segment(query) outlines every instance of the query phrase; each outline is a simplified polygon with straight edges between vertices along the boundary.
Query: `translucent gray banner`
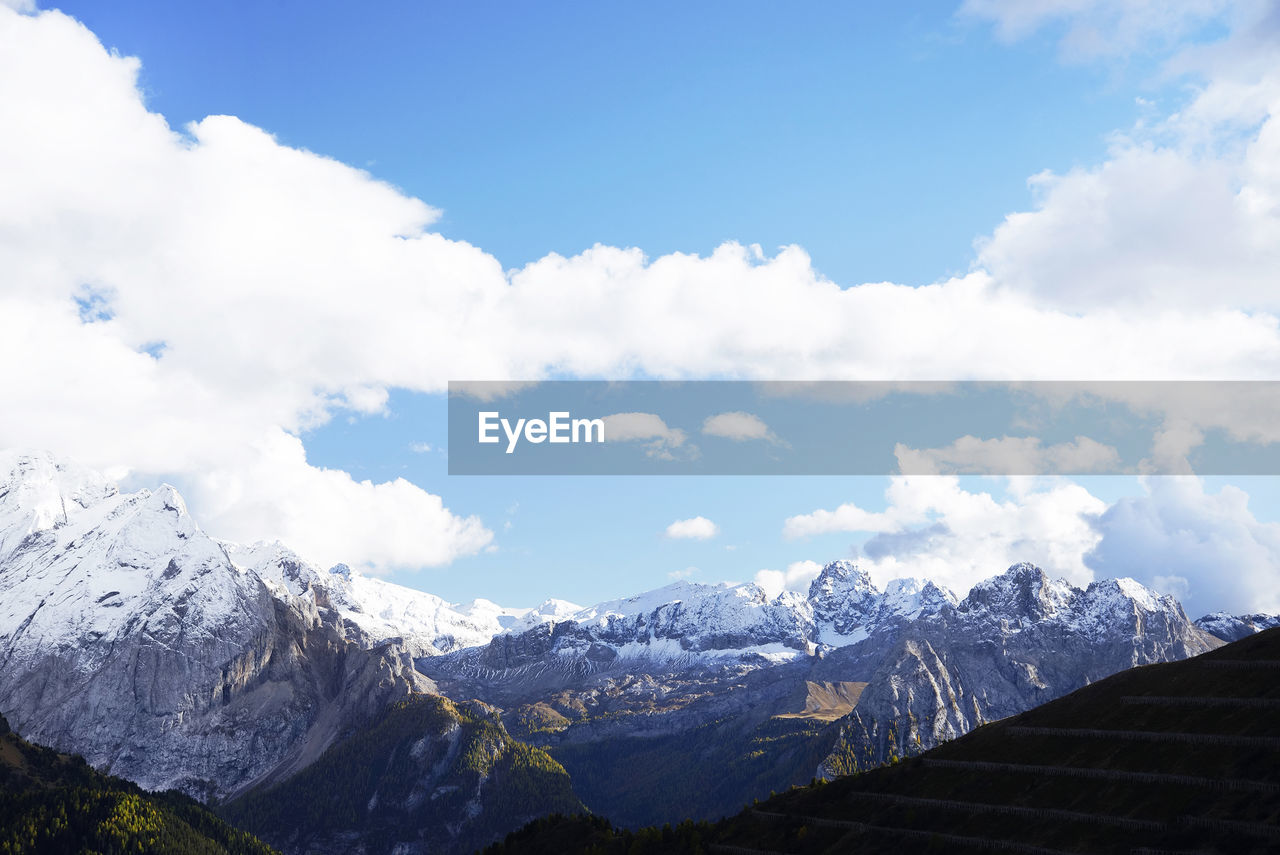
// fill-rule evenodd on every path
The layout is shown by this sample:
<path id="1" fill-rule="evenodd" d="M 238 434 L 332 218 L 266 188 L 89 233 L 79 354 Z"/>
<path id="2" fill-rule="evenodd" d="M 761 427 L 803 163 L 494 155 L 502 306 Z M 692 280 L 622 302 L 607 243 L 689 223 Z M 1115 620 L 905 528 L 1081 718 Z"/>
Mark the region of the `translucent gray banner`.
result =
<path id="1" fill-rule="evenodd" d="M 1026 382 L 553 381 L 518 383 L 482 381 L 448 384 L 449 471 L 451 475 L 848 475 L 925 474 L 1014 475 L 1153 474 L 1280 475 L 1280 381 Z"/>

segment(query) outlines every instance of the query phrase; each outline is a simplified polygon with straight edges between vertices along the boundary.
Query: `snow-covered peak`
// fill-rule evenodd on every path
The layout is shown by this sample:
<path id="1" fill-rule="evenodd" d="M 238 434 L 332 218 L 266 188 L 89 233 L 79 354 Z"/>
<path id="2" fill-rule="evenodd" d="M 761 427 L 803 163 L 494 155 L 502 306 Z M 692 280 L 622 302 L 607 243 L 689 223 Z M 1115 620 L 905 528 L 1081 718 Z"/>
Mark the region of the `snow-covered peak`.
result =
<path id="1" fill-rule="evenodd" d="M 577 605 L 561 600 L 548 600 L 536 608 L 519 608 L 505 607 L 487 599 L 479 598 L 454 608 L 461 614 L 466 616 L 477 624 L 491 629 L 490 635 L 510 631 L 520 631 L 540 624 L 570 617 L 581 608 Z"/>
<path id="2" fill-rule="evenodd" d="M 869 575 L 854 563 L 846 560 L 836 560 L 825 565 L 819 575 L 811 584 L 809 590 L 809 599 L 815 600 L 837 596 L 847 596 L 851 594 L 875 593 L 876 589 Z"/>
<path id="3" fill-rule="evenodd" d="M 871 580 L 869 575 L 855 564 L 843 559 L 826 564 L 818 577 L 811 583 L 808 595 L 814 617 L 821 624 L 829 625 L 835 634 L 841 638 L 849 637 L 855 630 L 865 627 L 874 620 L 882 604 L 882 596 Z"/>
<path id="4" fill-rule="evenodd" d="M 1131 633 L 1137 639 L 1152 625 L 1188 626 L 1190 622 L 1178 601 L 1171 596 L 1161 594 L 1128 577 L 1091 582 L 1084 591 L 1077 591 L 1070 614 L 1063 617 L 1074 629 L 1095 636 L 1119 633 Z"/>
<path id="5" fill-rule="evenodd" d="M 27 535 L 66 523 L 79 512 L 117 495 L 117 487 L 102 475 L 90 469 L 41 451 L 0 451 L 0 558 L 4 557 Z"/>
<path id="6" fill-rule="evenodd" d="M 235 569 L 220 546 L 198 529 L 177 491 L 165 485 L 155 491 L 119 494 L 90 479 L 78 478 L 74 481 L 91 486 L 95 500 L 79 505 L 51 527 L 29 532 L 0 561 L 0 645 L 13 653 L 77 648 L 101 640 L 108 643 L 139 628 L 159 640 L 212 638 L 257 619 L 250 605 L 266 594 L 258 580 Z M 5 529 L 0 536 L 12 544 L 15 532 Z"/>
<path id="7" fill-rule="evenodd" d="M 1062 580 L 1053 581 L 1039 568 L 1026 562 L 1011 566 L 1005 573 L 977 584 L 956 609 L 964 620 L 986 627 L 995 626 L 1006 632 L 1017 632 L 1039 625 L 1051 625 L 1099 639 L 1109 635 L 1139 636 L 1151 625 L 1186 626 L 1190 623 L 1177 600 L 1152 590 L 1130 578 L 1094 581 L 1084 591 Z"/>
<path id="8" fill-rule="evenodd" d="M 928 580 L 916 578 L 902 578 L 892 580 L 886 585 L 879 614 L 881 620 L 892 617 L 914 620 L 926 615 L 935 614 L 945 606 L 955 606 L 960 602 L 953 592 Z"/>
<path id="9" fill-rule="evenodd" d="M 1080 591 L 1063 580 L 1051 581 L 1042 569 L 1028 562 L 1021 562 L 1011 566 L 1002 574 L 990 578 L 975 585 L 958 607 L 963 612 L 982 613 L 1017 624 L 1033 623 L 1056 615 L 1070 606 L 1072 597 Z"/>
<path id="10" fill-rule="evenodd" d="M 1280 626 L 1280 615 L 1265 614 L 1232 615 L 1225 612 L 1215 612 L 1197 619 L 1194 623 L 1205 631 L 1227 642 L 1233 642 L 1258 632 Z"/>
<path id="11" fill-rule="evenodd" d="M 451 603 L 433 594 L 362 574 L 345 565 L 336 565 L 326 573 L 307 567 L 314 576 L 307 579 L 324 594 L 324 602 L 345 621 L 358 627 L 371 644 L 398 637 L 422 655 L 432 655 L 485 644 L 498 634 L 518 633 L 542 624 L 566 618 L 579 610 L 579 606 L 560 600 L 549 600 L 536 608 L 509 608 L 480 597 L 465 604 Z"/>
<path id="12" fill-rule="evenodd" d="M 553 598 L 549 598 L 533 610 L 536 614 L 552 618 L 562 618 L 567 617 L 581 610 L 582 607 L 569 601 Z"/>
<path id="13" fill-rule="evenodd" d="M 1127 626 L 1159 613 L 1186 623 L 1178 603 L 1127 578 L 1094 583 L 1086 591 L 1052 580 L 1034 564 L 1020 563 L 974 587 L 961 603 L 953 593 L 925 579 L 896 579 L 879 592 L 868 574 L 851 561 L 829 562 L 809 587 L 807 596 L 791 591 L 772 598 L 757 584 L 674 582 L 658 589 L 582 608 L 562 600 L 548 600 L 534 608 L 509 608 L 481 598 L 460 606 L 419 590 L 366 576 L 342 564 L 323 571 L 278 542 L 243 545 L 216 542 L 202 533 L 176 490 L 169 486 L 122 496 L 103 476 L 44 453 L 0 453 L 0 639 L 35 615 L 25 634 L 54 633 L 70 644 L 85 633 L 108 634 L 141 611 L 151 615 L 170 602 L 201 602 L 198 613 L 184 606 L 180 616 L 222 616 L 267 590 L 279 600 L 308 597 L 313 608 L 332 610 L 353 635 L 372 645 L 396 637 L 426 656 L 484 645 L 499 635 L 518 635 L 546 624 L 576 623 L 575 634 L 611 645 L 650 645 L 658 640 L 680 653 L 758 649 L 777 643 L 792 651 L 815 651 L 854 644 L 872 635 L 917 620 L 974 622 L 1011 633 L 1048 621 L 1088 631 L 1090 627 Z"/>
<path id="14" fill-rule="evenodd" d="M 1172 597 L 1158 593 L 1127 576 L 1114 579 L 1097 581 L 1090 584 L 1086 590 L 1086 595 L 1099 601 L 1122 601 L 1148 613 L 1167 610 L 1178 605 Z"/>
<path id="15" fill-rule="evenodd" d="M 703 661 L 704 656 L 717 660 L 766 656 L 785 660 L 806 654 L 808 647 L 806 632 L 811 626 L 807 601 L 795 595 L 772 598 L 756 583 L 731 583 L 709 584 L 679 581 L 635 596 L 611 600 L 575 611 L 565 620 L 557 620 L 554 646 L 560 655 L 579 656 L 603 644 L 624 660 L 637 657 L 668 661 L 688 659 Z M 498 659 L 507 662 L 508 647 L 495 641 Z"/>
<path id="16" fill-rule="evenodd" d="M 331 575 L 319 569 L 278 541 L 260 541 L 250 545 L 243 545 L 230 542 L 219 542 L 236 567 L 253 573 L 274 588 L 280 588 L 295 596 L 303 595 L 310 587 L 323 583 Z"/>
<path id="17" fill-rule="evenodd" d="M 708 584 L 680 580 L 659 588 L 631 596 L 602 602 L 582 609 L 570 616 L 579 623 L 602 622 L 612 618 L 650 615 L 659 609 L 681 603 L 694 603 L 719 596 L 722 592 L 743 586 L 734 586 L 730 583 Z M 760 590 L 760 596 L 765 596 Z"/>

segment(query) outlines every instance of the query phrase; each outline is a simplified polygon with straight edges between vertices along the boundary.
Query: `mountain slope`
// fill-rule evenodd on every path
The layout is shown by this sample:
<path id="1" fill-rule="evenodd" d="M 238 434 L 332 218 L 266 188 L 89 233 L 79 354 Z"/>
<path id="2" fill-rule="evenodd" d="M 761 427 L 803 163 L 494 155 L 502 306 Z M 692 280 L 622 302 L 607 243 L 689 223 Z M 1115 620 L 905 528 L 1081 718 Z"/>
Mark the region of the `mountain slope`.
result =
<path id="1" fill-rule="evenodd" d="M 8 723 L 0 716 L 0 853 L 66 852 L 157 852 L 208 855 L 270 855 L 274 850 L 243 832 L 231 827 L 193 801 L 176 793 L 148 794 L 129 782 L 97 773 L 78 756 L 65 755 L 28 743 L 9 731 Z"/>
<path id="2" fill-rule="evenodd" d="M 551 812 L 582 810 L 563 768 L 543 752 L 511 739 L 492 710 L 478 704 L 458 705 L 436 696 L 415 696 L 393 705 L 370 727 L 327 751 L 317 762 L 280 786 L 251 791 L 220 810 L 227 819 L 276 843 L 284 852 L 365 853 L 372 855 L 470 851 L 534 817 Z"/>
<path id="3" fill-rule="evenodd" d="M 883 768 L 782 794 L 715 825 L 688 826 L 664 834 L 652 829 L 634 833 L 615 830 L 595 818 L 550 818 L 513 834 L 489 853 L 649 852 L 764 851 L 800 854 L 826 852 L 897 853 L 903 850 L 1128 853 L 1136 851 L 1189 851 L 1242 855 L 1274 852 L 1280 844 L 1280 689 L 1280 629 L 1274 629 L 1186 661 L 1133 668 L 1017 716 L 988 725 L 915 758 Z"/>

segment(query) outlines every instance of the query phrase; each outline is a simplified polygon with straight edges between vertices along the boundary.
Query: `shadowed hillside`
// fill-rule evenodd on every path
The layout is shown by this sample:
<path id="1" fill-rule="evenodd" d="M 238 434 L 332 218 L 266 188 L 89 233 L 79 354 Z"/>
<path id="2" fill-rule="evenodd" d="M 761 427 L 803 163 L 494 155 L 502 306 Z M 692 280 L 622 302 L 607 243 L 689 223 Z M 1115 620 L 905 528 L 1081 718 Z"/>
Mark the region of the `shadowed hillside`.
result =
<path id="1" fill-rule="evenodd" d="M 130 782 L 95 772 L 80 756 L 63 754 L 26 742 L 10 732 L 7 722 L 0 716 L 0 853 L 192 853 L 198 855 L 270 855 L 274 851 L 249 835 L 226 824 L 193 800 L 177 793 L 146 793 Z"/>
<path id="2" fill-rule="evenodd" d="M 1213 852 L 1234 855 L 1280 851 L 1280 629 L 1274 629 L 1186 661 L 1140 667 L 1116 675 L 1020 715 L 990 724 L 913 759 L 829 783 L 794 789 L 717 824 L 631 832 L 616 830 L 597 818 L 550 818 L 511 836 L 491 853 L 599 852 L 864 852 L 868 853 L 998 851 L 1037 853 L 1131 853 L 1145 850 Z"/>

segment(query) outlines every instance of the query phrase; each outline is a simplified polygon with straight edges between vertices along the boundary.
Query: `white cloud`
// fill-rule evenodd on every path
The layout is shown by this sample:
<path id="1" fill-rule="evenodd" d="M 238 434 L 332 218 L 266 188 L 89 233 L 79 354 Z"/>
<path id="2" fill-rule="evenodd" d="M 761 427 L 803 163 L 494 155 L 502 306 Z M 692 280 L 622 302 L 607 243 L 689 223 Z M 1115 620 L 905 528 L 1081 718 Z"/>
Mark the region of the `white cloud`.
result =
<path id="1" fill-rule="evenodd" d="M 1017 561 L 1029 560 L 1079 586 L 1098 578 L 1131 577 L 1180 599 L 1193 618 L 1214 610 L 1280 613 L 1280 523 L 1259 521 L 1248 508 L 1248 495 L 1237 487 L 1225 486 L 1215 494 L 1206 492 L 1200 478 L 1156 475 L 1142 479 L 1146 495 L 1121 499 L 1109 506 L 1080 486 L 1060 479 L 1006 478 L 1009 498 L 998 502 L 989 493 L 964 491 L 954 476 L 898 477 L 886 492 L 886 510 L 875 514 L 851 504 L 786 520 L 791 536 L 843 532 L 876 532 L 862 547 L 861 565 L 882 586 L 894 577 L 926 577 L 960 592 Z M 778 587 L 777 571 L 763 571 L 756 581 Z"/>
<path id="2" fill-rule="evenodd" d="M 603 418 L 605 442 L 642 442 L 645 446 L 645 452 L 648 456 L 665 460 L 675 459 L 677 450 L 682 450 L 684 457 L 697 456 L 698 450 L 693 446 L 685 446 L 687 435 L 683 430 L 669 427 L 661 417 L 653 413 L 628 412 L 609 415 Z"/>
<path id="3" fill-rule="evenodd" d="M 302 554 L 329 565 L 343 561 L 367 571 L 446 564 L 461 556 L 479 552 L 492 544 L 492 533 L 475 517 L 459 517 L 450 512 L 439 498 L 402 479 L 384 483 L 357 481 L 345 472 L 308 466 L 300 439 L 280 431 L 239 460 L 223 461 L 217 469 L 185 476 L 179 485 L 186 496 L 218 521 L 218 530 L 248 539 L 259 530 L 272 531 Z M 335 521 L 330 527 L 316 526 L 316 519 Z"/>
<path id="4" fill-rule="evenodd" d="M 433 452 L 433 447 L 430 443 L 424 442 L 412 442 L 409 447 L 412 452 L 420 454 Z"/>
<path id="5" fill-rule="evenodd" d="M 770 598 L 776 597 L 785 590 L 807 592 L 809 585 L 821 573 L 822 565 L 812 560 L 804 560 L 790 563 L 784 571 L 762 569 L 756 573 L 753 581 L 763 589 Z"/>
<path id="6" fill-rule="evenodd" d="M 629 412 L 609 415 L 604 417 L 606 441 L 629 441 L 660 440 L 672 446 L 681 446 L 687 437 L 682 430 L 670 428 L 660 416 L 650 413 Z"/>
<path id="7" fill-rule="evenodd" d="M 800 247 L 784 247 L 771 257 L 732 242 L 705 256 L 677 253 L 650 259 L 639 250 L 597 246 L 569 258 L 552 254 L 509 274 L 484 250 L 428 231 L 440 213 L 360 170 L 278 142 L 266 132 L 229 116 L 211 116 L 178 132 L 147 108 L 137 86 L 138 61 L 113 55 L 85 28 L 57 11 L 24 16 L 0 10 L 0 226 L 0 445 L 46 447 L 96 466 L 180 481 L 209 531 L 230 539 L 284 538 L 317 561 L 342 560 L 377 568 L 440 563 L 487 547 L 489 534 L 477 519 L 451 513 L 438 498 L 404 482 L 364 483 L 306 463 L 296 436 L 341 412 L 376 413 L 386 408 L 389 388 L 440 393 L 452 375 L 511 381 L 557 376 L 908 379 L 1271 377 L 1280 375 L 1280 341 L 1269 284 L 1277 279 L 1276 200 L 1280 199 L 1280 128 L 1274 118 L 1274 63 L 1209 55 L 1185 57 L 1186 67 L 1210 78 L 1194 102 L 1160 129 L 1177 144 L 1152 139 L 1119 145 L 1110 163 L 1042 182 L 1041 205 L 997 228 L 973 273 L 920 288 L 878 282 L 842 288 L 818 274 Z M 664 425 L 648 439 L 662 453 L 691 448 L 681 431 Z M 1192 150 L 1181 144 L 1225 129 L 1238 144 Z M 96 320 L 83 321 L 74 299 L 99 294 Z"/>
<path id="8" fill-rule="evenodd" d="M 901 527 L 902 521 L 897 512 L 869 512 L 852 503 L 845 503 L 833 510 L 819 509 L 807 514 L 793 516 L 786 519 L 783 529 L 784 538 L 792 539 L 835 532 L 872 532 L 895 531 Z"/>
<path id="9" fill-rule="evenodd" d="M 704 540 L 713 538 L 719 534 L 719 528 L 713 521 L 701 516 L 675 521 L 665 529 L 665 536 L 674 539 L 691 539 Z"/>
<path id="10" fill-rule="evenodd" d="M 1248 507 L 1248 495 L 1237 487 L 1225 486 L 1216 494 L 1207 492 L 1198 478 L 1170 476 L 1145 478 L 1146 495 L 1118 500 L 1096 521 L 1100 539 L 1085 561 L 1100 576 L 1129 576 L 1179 596 L 1193 618 L 1210 611 L 1227 610 L 1235 613 L 1280 612 L 1280 523 L 1259 522 Z"/>
<path id="11" fill-rule="evenodd" d="M 1041 303 L 1078 311 L 1146 305 L 1160 311 L 1198 306 L 1275 310 L 1280 307 L 1280 291 L 1275 286 L 1280 265 L 1280 86 L 1280 21 L 1266 0 L 1159 2 L 1155 0 L 1059 0 L 1047 3 L 1020 3 L 1015 0 L 968 0 L 967 12 L 994 19 L 1003 34 L 1015 39 L 1052 21 L 1064 21 L 1068 46 L 1075 36 L 1098 35 L 1100 52 L 1126 53 L 1152 41 L 1167 41 L 1165 74 L 1187 77 L 1190 99 L 1165 117 L 1142 118 L 1128 132 L 1116 135 L 1107 161 L 1061 174 L 1041 173 L 1030 180 L 1039 200 L 1033 210 L 1011 214 L 979 248 L 978 263 L 1004 286 L 1035 295 Z M 1229 27 L 1229 35 L 1216 41 L 1186 46 L 1177 38 L 1210 19 Z"/>
<path id="12" fill-rule="evenodd" d="M 671 571 L 667 574 L 669 579 L 676 581 L 691 578 L 699 572 L 699 568 L 693 566 L 689 566 L 683 569 Z"/>
<path id="13" fill-rule="evenodd" d="M 1221 16 L 1233 6 L 1258 5 L 1246 3 L 1232 3 L 1227 0 L 1035 0 L 964 0 L 959 15 L 993 21 L 999 37 L 1007 41 L 1019 40 L 1048 25 L 1059 24 L 1066 26 L 1062 38 L 1062 47 L 1066 57 L 1082 60 L 1103 56 L 1123 55 L 1137 50 L 1170 46 L 1194 29 Z"/>
<path id="14" fill-rule="evenodd" d="M 978 262 L 1003 284 L 1074 312 L 1104 306 L 1161 305 L 1276 309 L 1280 302 L 1274 279 L 1280 264 L 1280 211 L 1275 204 L 1277 186 L 1268 175 L 1250 179 L 1246 172 L 1260 169 L 1256 161 L 1280 155 L 1269 139 L 1280 134 L 1280 125 L 1273 116 L 1259 136 L 1258 146 L 1241 155 L 1210 159 L 1187 152 L 1140 143 L 1124 143 L 1105 164 L 1060 175 L 1044 174 L 1032 181 L 1040 199 L 1034 211 L 1011 214 L 979 248 Z"/>
<path id="15" fill-rule="evenodd" d="M 831 511 L 822 509 L 785 520 L 784 536 L 798 537 L 841 532 L 876 533 L 863 544 L 861 564 L 880 586 L 895 578 L 925 577 L 959 592 L 1019 561 L 1032 561 L 1053 575 L 1083 585 L 1095 577 L 1083 558 L 1101 538 L 1090 522 L 1105 510 L 1107 505 L 1077 484 L 1057 479 L 1006 478 L 1011 497 L 999 502 L 990 493 L 965 491 L 955 476 L 894 476 L 886 493 L 886 510 L 872 513 L 850 503 Z"/>
<path id="16" fill-rule="evenodd" d="M 705 419 L 702 426 L 702 432 L 707 435 L 720 437 L 736 441 L 761 440 L 777 443 L 778 439 L 763 420 L 753 414 L 740 411 L 731 411 L 714 415 Z"/>

